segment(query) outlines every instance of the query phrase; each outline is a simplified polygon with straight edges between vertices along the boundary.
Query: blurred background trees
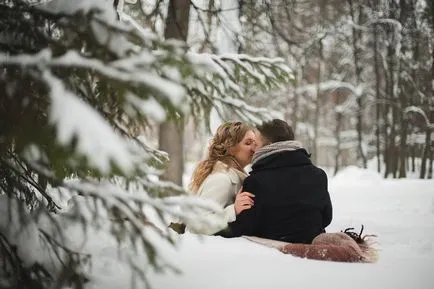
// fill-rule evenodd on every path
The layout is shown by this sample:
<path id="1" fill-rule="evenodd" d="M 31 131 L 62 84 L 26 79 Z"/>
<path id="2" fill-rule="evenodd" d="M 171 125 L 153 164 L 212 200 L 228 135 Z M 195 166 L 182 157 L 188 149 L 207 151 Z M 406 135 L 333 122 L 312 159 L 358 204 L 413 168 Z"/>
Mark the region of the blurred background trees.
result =
<path id="1" fill-rule="evenodd" d="M 2 286 L 8 288 L 80 287 L 91 279 L 86 273 L 94 251 L 82 252 L 73 243 L 105 231 L 103 239 L 108 242 L 128 243 L 135 253 L 129 251 L 121 259 L 129 264 L 136 278 L 146 282 L 144 271 L 148 265 L 161 270 L 169 266 L 158 254 L 157 243 L 173 240 L 168 229 L 160 230 L 148 221 L 153 214 L 163 225 L 169 215 L 187 223 L 195 221 L 195 212 L 209 205 L 173 196 L 183 193 L 189 166 L 201 158 L 213 129 L 220 121 L 237 119 L 254 123 L 273 117 L 282 117 L 294 126 L 297 136 L 311 153 L 314 162 L 334 173 L 349 165 L 374 168 L 387 177 L 405 177 L 411 174 L 421 178 L 432 178 L 434 114 L 433 55 L 434 5 L 432 0 L 329 1 L 287 0 L 39 0 L 0 0 L 0 211 L 6 218 L 0 220 L 0 248 L 2 256 Z M 67 195 L 68 204 L 63 204 L 58 195 Z M 41 253 L 48 248 L 48 256 Z"/>
<path id="2" fill-rule="evenodd" d="M 194 51 L 224 53 L 242 53 L 284 58 L 289 67 L 294 71 L 295 80 L 279 91 L 265 94 L 251 89 L 246 96 L 253 104 L 277 111 L 296 128 L 297 136 L 310 151 L 315 162 L 335 173 L 341 168 L 350 165 L 375 168 L 386 177 L 405 177 L 409 175 L 432 179 L 434 106 L 433 87 L 433 0 L 390 0 L 370 1 L 348 0 L 344 1 L 328 0 L 313 1 L 303 0 L 190 0 L 190 18 L 187 42 Z M 138 1 L 128 9 L 142 5 L 149 12 L 144 21 L 162 34 L 162 25 L 167 17 L 165 10 L 166 1 Z M 187 157 L 186 161 L 196 161 L 201 155 L 186 148 L 184 152 Z"/>

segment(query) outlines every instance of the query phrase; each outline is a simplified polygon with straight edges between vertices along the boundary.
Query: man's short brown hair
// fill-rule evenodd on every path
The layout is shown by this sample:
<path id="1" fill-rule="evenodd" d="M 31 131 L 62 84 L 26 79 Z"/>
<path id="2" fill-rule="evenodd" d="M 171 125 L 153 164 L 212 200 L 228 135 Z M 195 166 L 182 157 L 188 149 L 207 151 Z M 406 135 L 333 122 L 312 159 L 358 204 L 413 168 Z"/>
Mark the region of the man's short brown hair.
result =
<path id="1" fill-rule="evenodd" d="M 273 143 L 283 141 L 287 141 L 294 140 L 294 133 L 292 127 L 286 122 L 282 120 L 278 119 L 274 119 L 263 123 L 256 127 L 266 142 Z"/>

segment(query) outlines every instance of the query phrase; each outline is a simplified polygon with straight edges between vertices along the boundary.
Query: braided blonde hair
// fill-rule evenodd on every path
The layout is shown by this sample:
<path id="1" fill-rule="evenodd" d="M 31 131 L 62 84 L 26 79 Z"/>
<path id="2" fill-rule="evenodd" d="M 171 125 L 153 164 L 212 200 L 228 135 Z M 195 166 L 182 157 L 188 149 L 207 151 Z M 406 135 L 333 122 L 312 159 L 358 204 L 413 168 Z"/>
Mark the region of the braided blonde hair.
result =
<path id="1" fill-rule="evenodd" d="M 236 159 L 229 153 L 229 149 L 241 142 L 248 131 L 252 130 L 252 128 L 246 124 L 241 122 L 226 122 L 218 127 L 216 132 L 212 139 L 208 148 L 208 153 L 206 159 L 200 162 L 195 169 L 192 176 L 192 180 L 188 188 L 194 193 L 196 193 L 203 182 L 211 173 L 217 161 L 221 161 L 230 167 L 243 171 L 243 169 Z"/>

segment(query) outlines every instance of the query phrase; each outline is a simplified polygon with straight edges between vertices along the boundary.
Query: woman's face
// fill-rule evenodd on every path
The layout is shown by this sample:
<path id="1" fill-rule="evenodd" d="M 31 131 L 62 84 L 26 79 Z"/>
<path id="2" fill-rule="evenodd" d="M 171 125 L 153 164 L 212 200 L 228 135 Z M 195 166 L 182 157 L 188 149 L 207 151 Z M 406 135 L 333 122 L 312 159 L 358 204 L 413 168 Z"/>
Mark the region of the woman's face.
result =
<path id="1" fill-rule="evenodd" d="M 262 135 L 257 131 L 255 136 L 256 150 L 260 149 L 261 148 L 265 145 L 265 141 Z"/>
<path id="2" fill-rule="evenodd" d="M 231 148 L 231 154 L 235 157 L 242 167 L 244 167 L 250 163 L 252 159 L 252 157 L 256 149 L 255 134 L 253 131 L 248 131 L 245 135 L 241 142 Z"/>

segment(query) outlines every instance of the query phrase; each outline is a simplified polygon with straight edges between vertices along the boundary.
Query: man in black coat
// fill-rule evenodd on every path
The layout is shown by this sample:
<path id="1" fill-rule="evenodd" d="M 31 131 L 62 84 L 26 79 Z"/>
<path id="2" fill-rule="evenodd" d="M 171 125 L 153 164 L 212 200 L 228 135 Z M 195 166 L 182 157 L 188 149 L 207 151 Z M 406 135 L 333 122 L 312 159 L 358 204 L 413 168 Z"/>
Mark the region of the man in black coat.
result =
<path id="1" fill-rule="evenodd" d="M 275 119 L 258 127 L 259 132 L 258 141 L 258 149 L 253 157 L 251 174 L 244 180 L 243 191 L 250 192 L 254 195 L 254 204 L 250 209 L 242 211 L 234 222 L 228 224 L 228 229 L 221 235 L 229 237 L 237 237 L 242 235 L 255 236 L 288 242 L 309 244 L 319 234 L 325 232 L 325 228 L 332 222 L 332 206 L 327 186 L 327 176 L 323 170 L 313 165 L 306 150 L 302 148 L 300 143 L 294 140 L 294 134 L 292 128 L 284 121 Z M 246 202 L 247 207 L 250 202 Z"/>

